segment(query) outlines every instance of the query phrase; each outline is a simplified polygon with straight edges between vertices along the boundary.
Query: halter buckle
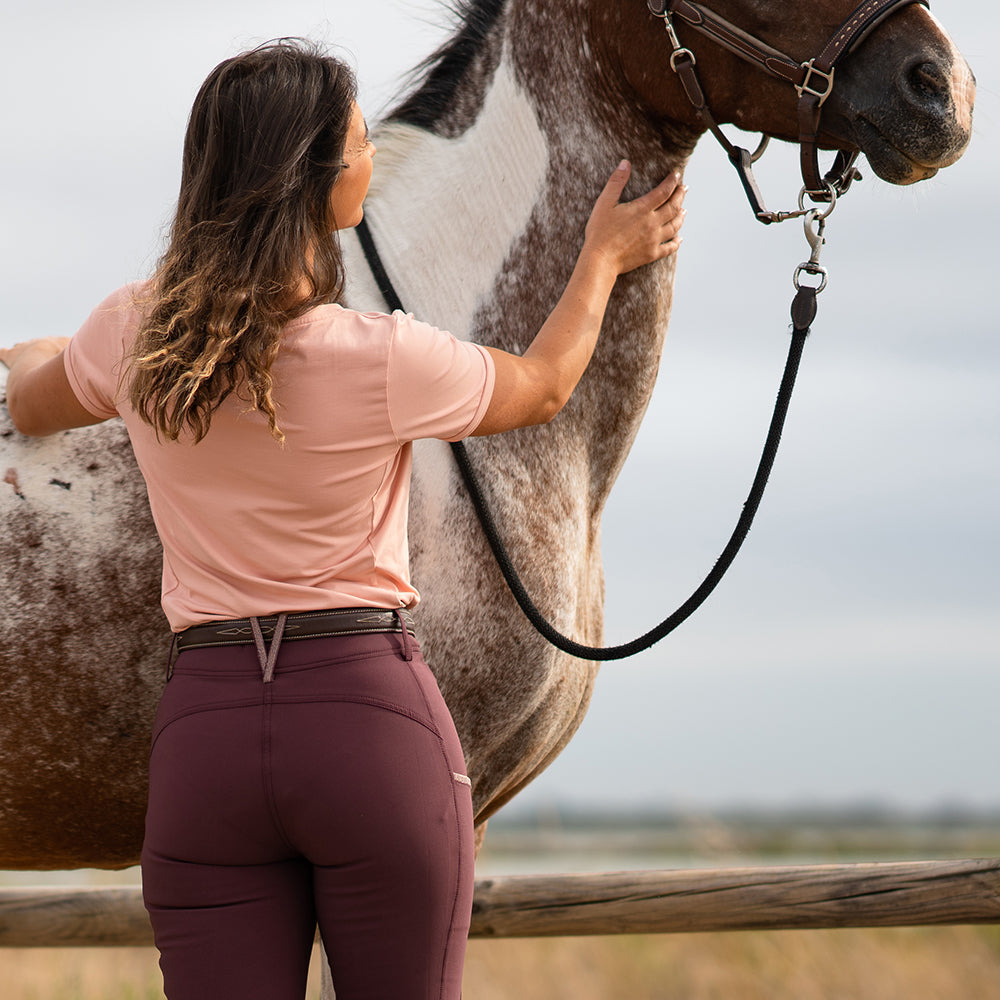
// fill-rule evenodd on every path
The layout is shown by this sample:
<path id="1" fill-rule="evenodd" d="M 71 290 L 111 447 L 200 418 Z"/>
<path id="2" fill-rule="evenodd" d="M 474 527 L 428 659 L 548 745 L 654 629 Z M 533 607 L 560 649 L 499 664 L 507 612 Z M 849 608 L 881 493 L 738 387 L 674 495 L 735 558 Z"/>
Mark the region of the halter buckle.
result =
<path id="1" fill-rule="evenodd" d="M 835 67 L 827 73 L 815 67 L 815 58 L 801 64 L 801 68 L 805 70 L 805 76 L 801 84 L 794 84 L 795 88 L 800 98 L 806 93 L 819 98 L 820 108 L 832 92 L 834 83 Z M 821 78 L 825 85 L 821 90 L 811 84 L 814 76 Z"/>

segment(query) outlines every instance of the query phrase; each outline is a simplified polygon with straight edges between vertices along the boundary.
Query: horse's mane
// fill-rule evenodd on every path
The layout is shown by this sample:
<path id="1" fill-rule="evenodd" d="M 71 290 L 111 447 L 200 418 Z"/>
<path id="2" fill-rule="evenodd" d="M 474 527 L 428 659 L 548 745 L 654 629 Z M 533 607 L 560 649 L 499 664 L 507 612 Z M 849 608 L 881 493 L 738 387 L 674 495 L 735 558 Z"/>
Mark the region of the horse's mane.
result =
<path id="1" fill-rule="evenodd" d="M 448 5 L 457 22 L 457 29 L 452 38 L 412 71 L 410 93 L 390 113 L 387 119 L 432 130 L 442 116 L 451 106 L 454 93 L 504 9 L 507 0 L 453 0 Z"/>

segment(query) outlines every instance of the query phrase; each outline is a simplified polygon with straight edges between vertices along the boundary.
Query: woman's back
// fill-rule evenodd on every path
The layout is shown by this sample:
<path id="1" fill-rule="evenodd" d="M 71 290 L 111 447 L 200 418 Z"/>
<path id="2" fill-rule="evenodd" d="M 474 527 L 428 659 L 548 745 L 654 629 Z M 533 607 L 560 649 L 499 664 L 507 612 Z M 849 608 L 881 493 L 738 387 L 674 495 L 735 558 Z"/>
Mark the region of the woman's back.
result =
<path id="1" fill-rule="evenodd" d="M 275 607 L 296 611 L 348 606 L 398 607 L 415 605 L 417 596 L 408 579 L 406 540 L 407 486 L 411 469 L 408 442 L 420 437 L 463 438 L 478 424 L 491 395 L 493 369 L 488 353 L 402 315 L 359 314 L 335 305 L 322 306 L 287 324 L 272 372 L 275 402 L 285 442 L 276 441 L 265 418 L 234 391 L 214 412 L 209 432 L 199 443 L 165 441 L 118 396 L 116 376 L 140 318 L 141 291 L 128 287 L 115 293 L 92 314 L 67 352 L 67 370 L 81 396 L 96 414 L 122 413 L 147 484 L 151 506 L 164 547 L 163 605 L 175 632 L 198 622 L 269 613 Z"/>

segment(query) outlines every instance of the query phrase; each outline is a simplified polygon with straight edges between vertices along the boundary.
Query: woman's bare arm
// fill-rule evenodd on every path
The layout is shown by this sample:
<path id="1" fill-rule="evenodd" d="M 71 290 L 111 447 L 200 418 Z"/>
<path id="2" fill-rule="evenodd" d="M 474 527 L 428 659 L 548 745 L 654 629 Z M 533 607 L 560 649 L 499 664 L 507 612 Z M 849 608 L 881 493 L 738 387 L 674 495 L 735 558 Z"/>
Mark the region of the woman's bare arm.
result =
<path id="1" fill-rule="evenodd" d="M 102 421 L 82 406 L 72 389 L 66 374 L 62 352 L 69 338 L 45 338 L 18 344 L 11 348 L 0 348 L 0 361 L 10 369 L 6 387 L 7 407 L 16 428 L 27 436 L 43 436 L 74 427 L 90 425 Z"/>

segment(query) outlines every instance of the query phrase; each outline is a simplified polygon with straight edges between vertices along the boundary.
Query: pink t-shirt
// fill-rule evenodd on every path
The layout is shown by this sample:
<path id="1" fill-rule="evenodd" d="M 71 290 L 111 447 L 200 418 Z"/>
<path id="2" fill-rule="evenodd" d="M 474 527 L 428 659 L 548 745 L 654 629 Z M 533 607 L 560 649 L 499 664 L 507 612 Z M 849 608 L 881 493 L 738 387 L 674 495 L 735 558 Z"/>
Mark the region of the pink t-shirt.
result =
<path id="1" fill-rule="evenodd" d="M 232 395 L 214 412 L 210 431 L 200 443 L 159 441 L 150 425 L 139 419 L 118 387 L 121 359 L 131 345 L 141 312 L 142 285 L 120 288 L 94 311 L 66 348 L 65 365 L 71 386 L 84 407 L 99 418 L 123 417 L 147 487 L 151 509 L 164 550 L 162 606 L 175 632 L 202 621 L 339 607 L 413 607 L 419 599 L 408 578 L 407 516 L 412 440 L 428 437 L 457 441 L 472 432 L 484 416 L 492 394 L 495 372 L 488 352 L 402 314 L 362 314 L 334 305 L 319 306 L 287 326 L 272 370 L 279 425 L 286 436 L 283 447 L 271 435 L 263 416 Z"/>

